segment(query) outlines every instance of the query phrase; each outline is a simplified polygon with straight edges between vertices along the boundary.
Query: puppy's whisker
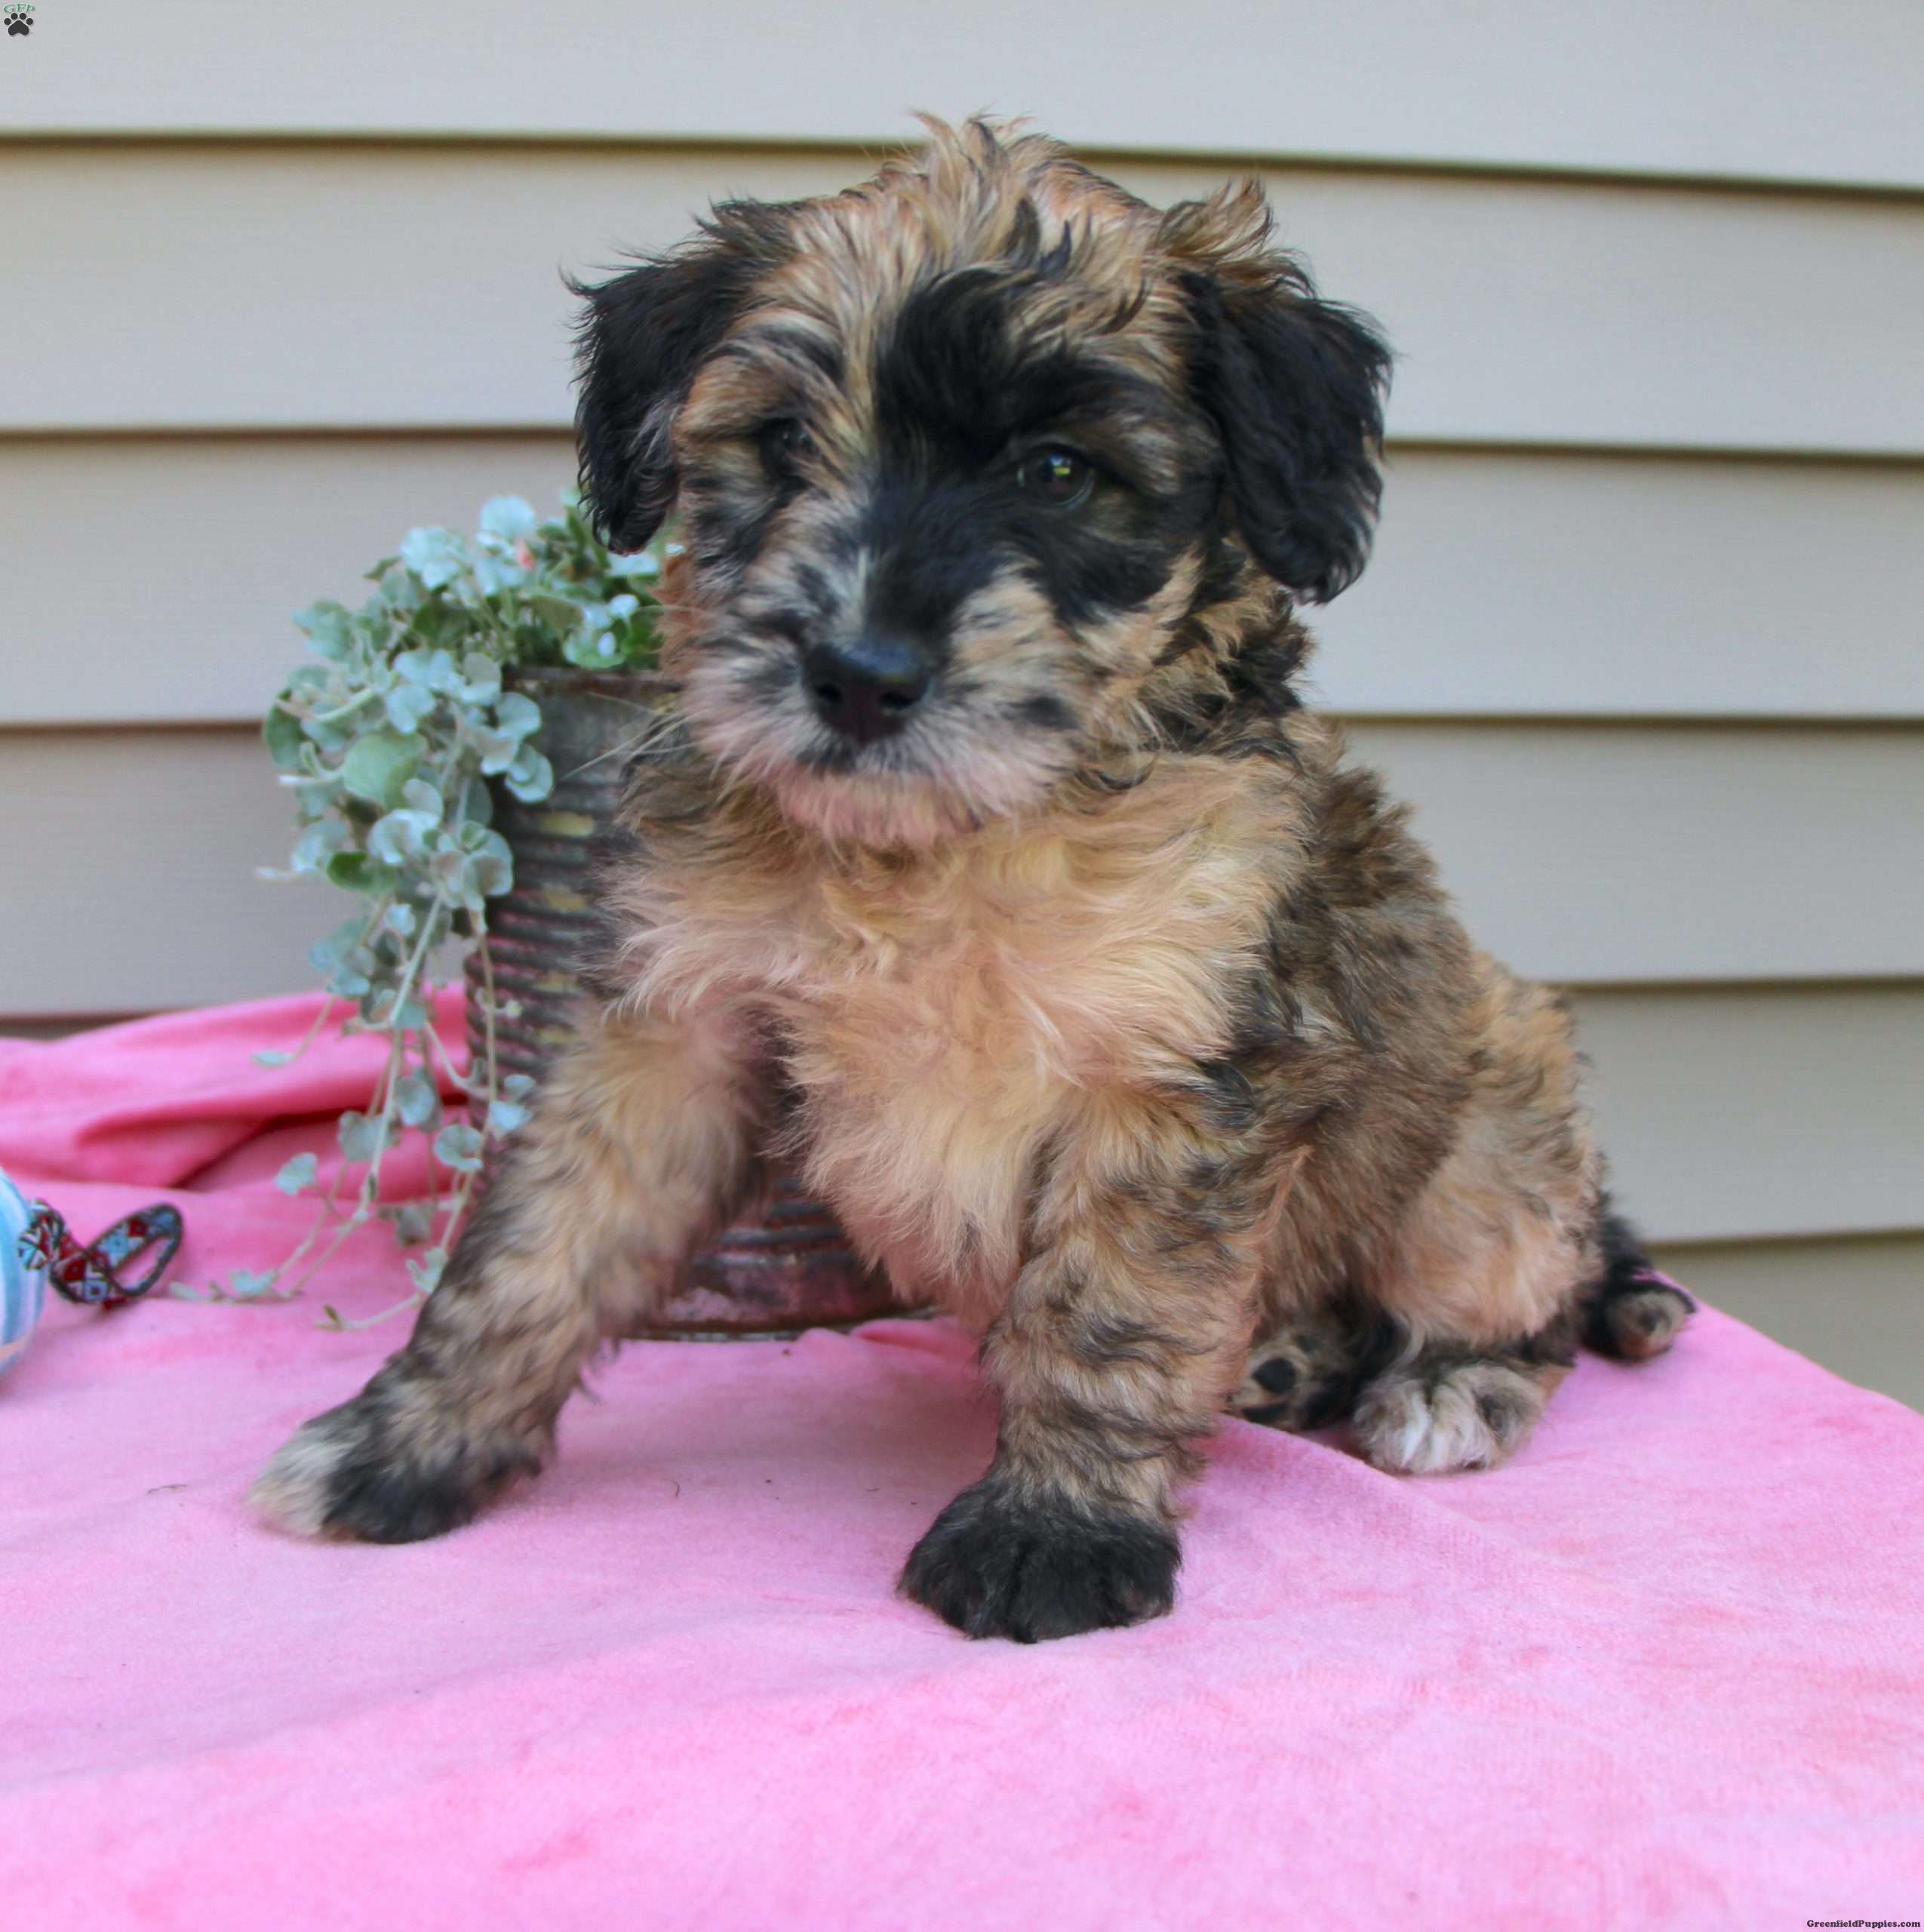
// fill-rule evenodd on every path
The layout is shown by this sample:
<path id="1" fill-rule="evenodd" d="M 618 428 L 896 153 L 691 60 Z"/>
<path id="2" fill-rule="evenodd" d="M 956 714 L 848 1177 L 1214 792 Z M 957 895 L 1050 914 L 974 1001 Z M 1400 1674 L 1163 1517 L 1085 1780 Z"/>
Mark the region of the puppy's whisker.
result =
<path id="1" fill-rule="evenodd" d="M 655 713 L 634 737 L 624 740 L 576 766 L 561 776 L 571 780 L 606 761 L 636 756 L 675 729 L 675 719 L 668 712 Z"/>

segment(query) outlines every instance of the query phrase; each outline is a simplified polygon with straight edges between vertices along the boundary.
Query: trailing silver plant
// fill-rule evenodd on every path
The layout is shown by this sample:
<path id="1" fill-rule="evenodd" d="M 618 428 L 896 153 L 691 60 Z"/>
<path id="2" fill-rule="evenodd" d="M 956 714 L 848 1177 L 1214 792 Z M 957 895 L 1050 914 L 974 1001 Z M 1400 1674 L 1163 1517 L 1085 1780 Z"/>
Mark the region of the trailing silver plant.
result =
<path id="1" fill-rule="evenodd" d="M 297 669 L 267 713 L 263 735 L 282 783 L 294 792 L 299 830 L 289 870 L 263 874 L 274 879 L 322 878 L 355 896 L 355 913 L 311 950 L 327 997 L 307 1035 L 294 1050 L 256 1055 L 272 1066 L 297 1058 L 345 1004 L 344 1032 L 373 1033 L 386 1041 L 386 1059 L 368 1109 L 344 1112 L 337 1126 L 343 1161 L 332 1189 L 320 1193 L 315 1154 L 290 1160 L 277 1178 L 285 1193 L 318 1195 L 315 1223 L 291 1254 L 266 1271 L 238 1270 L 205 1294 L 231 1300 L 291 1299 L 355 1229 L 378 1217 L 410 1249 L 411 1306 L 435 1289 L 490 1140 L 509 1135 L 526 1118 L 527 1077 L 499 1075 L 493 1048 L 493 1024 L 515 1008 L 495 998 L 487 947 L 487 903 L 513 884 L 513 854 L 493 823 L 492 782 L 529 803 L 548 795 L 555 777 L 539 744 L 540 709 L 525 693 L 504 689 L 504 672 L 515 666 L 569 665 L 603 670 L 644 668 L 655 662 L 659 551 L 611 555 L 569 496 L 546 521 L 515 497 L 489 501 L 472 540 L 442 528 L 417 528 L 367 574 L 374 592 L 357 609 L 323 600 L 295 616 L 318 660 Z M 482 1037 L 465 1072 L 453 1063 L 431 1023 L 434 993 L 455 943 L 478 949 Z M 434 1190 L 427 1201 L 382 1203 L 383 1165 L 407 1133 L 430 1138 Z M 443 1086 L 459 1090 L 483 1125 L 444 1115 Z"/>

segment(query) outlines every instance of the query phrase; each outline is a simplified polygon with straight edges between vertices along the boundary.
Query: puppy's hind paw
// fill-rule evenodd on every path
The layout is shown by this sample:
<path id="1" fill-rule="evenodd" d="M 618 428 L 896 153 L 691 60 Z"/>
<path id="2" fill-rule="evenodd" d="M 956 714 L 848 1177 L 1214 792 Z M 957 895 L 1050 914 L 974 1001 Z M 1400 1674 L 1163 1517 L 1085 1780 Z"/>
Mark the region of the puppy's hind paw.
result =
<path id="1" fill-rule="evenodd" d="M 1647 1277 L 1605 1293 L 1592 1306 L 1587 1318 L 1584 1340 L 1597 1352 L 1623 1360 L 1640 1362 L 1667 1352 L 1695 1308 L 1689 1297 L 1665 1282 Z"/>
<path id="2" fill-rule="evenodd" d="M 359 1397 L 304 1424 L 274 1457 L 250 1491 L 250 1502 L 267 1520 L 294 1534 L 390 1543 L 422 1540 L 460 1527 L 513 1478 L 539 1469 L 542 1445 L 502 1431 L 470 1432 L 456 1416 L 439 1414 L 420 1384 L 383 1387 L 386 1371 Z"/>
<path id="3" fill-rule="evenodd" d="M 1356 1436 L 1368 1460 L 1380 1469 L 1399 1474 L 1437 1474 L 1497 1466 L 1528 1438 L 1550 1392 L 1537 1373 L 1495 1358 L 1472 1358 L 1438 1368 L 1418 1364 L 1386 1374 L 1364 1391 L 1354 1418 Z"/>

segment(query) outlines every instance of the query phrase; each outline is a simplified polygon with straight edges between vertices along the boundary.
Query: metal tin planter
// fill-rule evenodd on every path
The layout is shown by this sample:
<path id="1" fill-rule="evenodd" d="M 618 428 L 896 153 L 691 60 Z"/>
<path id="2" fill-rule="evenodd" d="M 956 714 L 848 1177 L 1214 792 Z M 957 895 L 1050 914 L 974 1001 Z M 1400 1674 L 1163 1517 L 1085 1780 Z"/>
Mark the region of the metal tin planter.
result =
<path id="1" fill-rule="evenodd" d="M 519 1017 L 495 1023 L 495 1050 L 500 1072 L 536 1075 L 569 1036 L 578 986 L 572 967 L 590 914 L 586 872 L 590 843 L 618 801 L 627 755 L 673 687 L 657 675 L 530 668 L 511 672 L 507 681 L 539 704 L 543 719 L 536 740 L 557 774 L 551 796 L 530 806 L 496 789 L 496 825 L 514 851 L 515 887 L 489 905 L 489 949 L 497 998 L 518 1001 Z M 863 1266 L 831 1214 L 782 1174 L 761 1217 L 730 1227 L 688 1262 L 647 1334 L 687 1337 L 747 1337 L 867 1319 L 898 1307 L 881 1274 Z M 479 957 L 472 955 L 466 965 L 469 1044 L 479 1051 L 485 1032 L 476 996 L 483 982 Z"/>

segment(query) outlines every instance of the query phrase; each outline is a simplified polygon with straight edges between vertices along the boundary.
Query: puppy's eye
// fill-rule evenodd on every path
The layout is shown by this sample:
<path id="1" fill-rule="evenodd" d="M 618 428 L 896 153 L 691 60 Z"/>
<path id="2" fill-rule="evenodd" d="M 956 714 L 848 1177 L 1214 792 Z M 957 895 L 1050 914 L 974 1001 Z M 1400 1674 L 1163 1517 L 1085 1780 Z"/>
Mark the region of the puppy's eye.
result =
<path id="1" fill-rule="evenodd" d="M 1053 448 L 1025 458 L 1017 471 L 1018 484 L 1025 495 L 1037 501 L 1058 508 L 1071 508 L 1080 504 L 1090 492 L 1095 480 L 1094 466 L 1085 458 L 1069 450 Z"/>
<path id="2" fill-rule="evenodd" d="M 767 423 L 759 433 L 758 438 L 765 463 L 777 475 L 792 475 L 803 463 L 815 457 L 818 448 L 812 435 L 803 424 L 791 418 Z"/>

